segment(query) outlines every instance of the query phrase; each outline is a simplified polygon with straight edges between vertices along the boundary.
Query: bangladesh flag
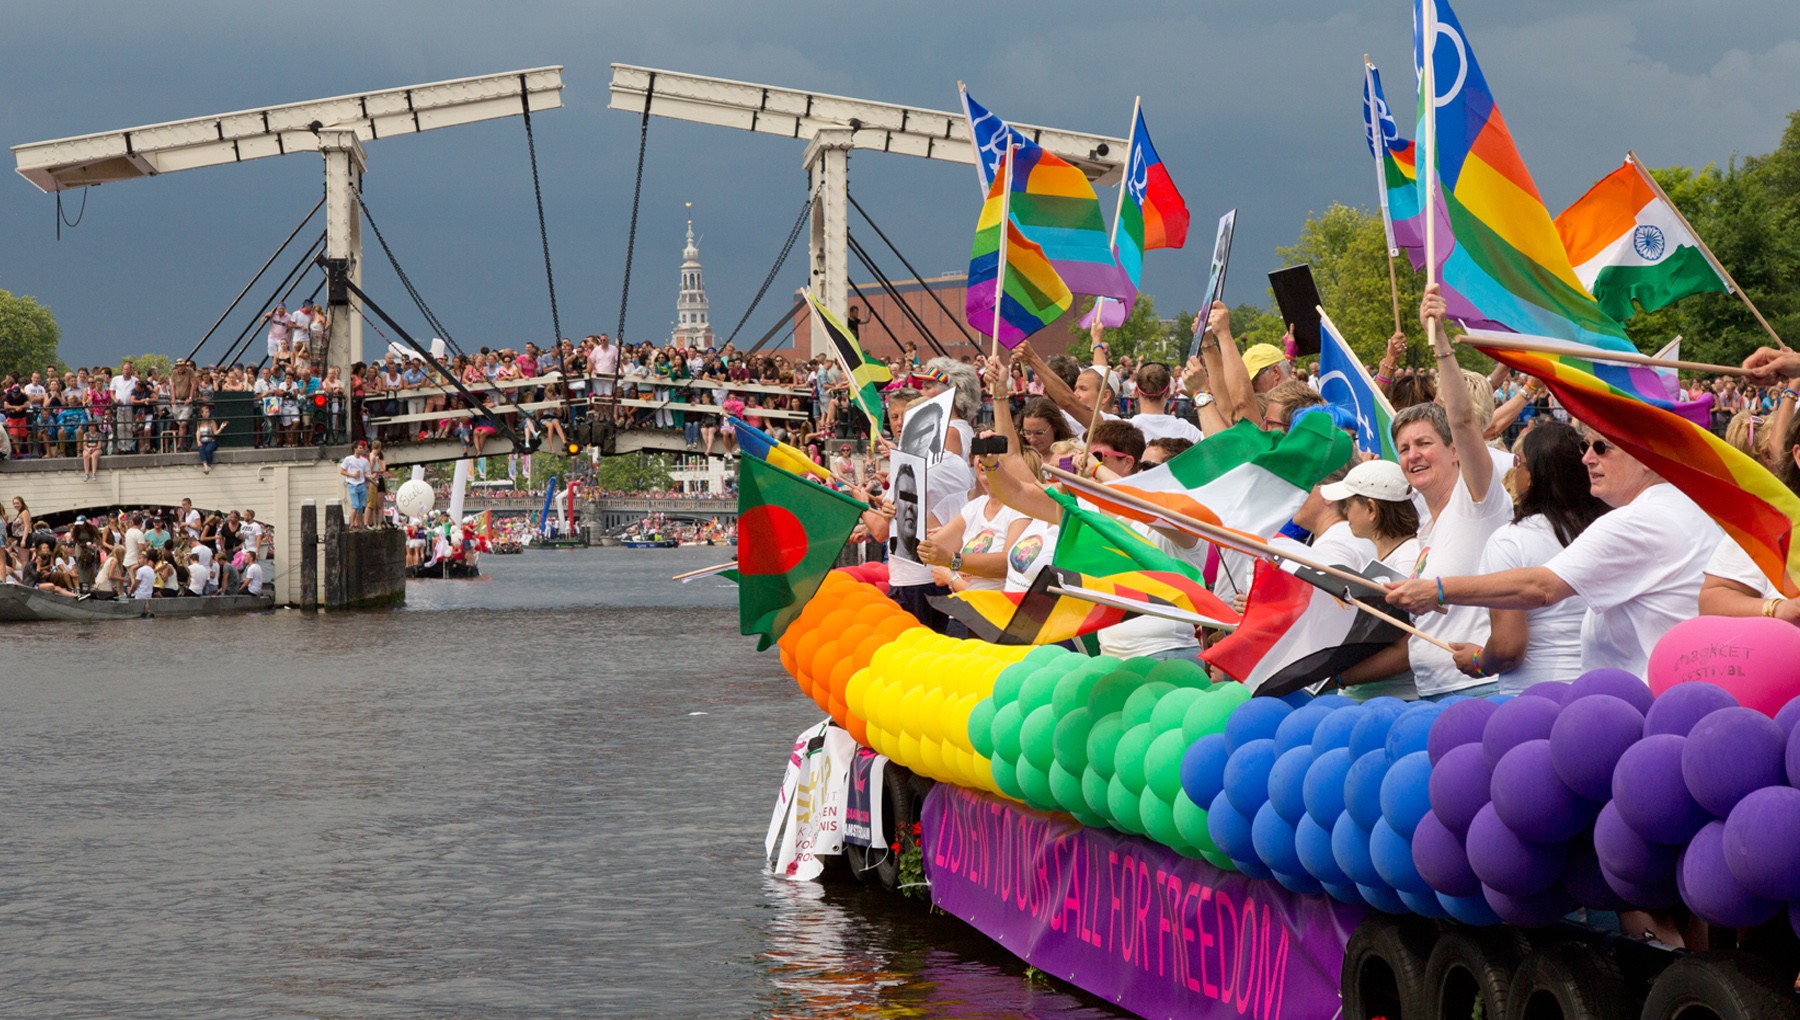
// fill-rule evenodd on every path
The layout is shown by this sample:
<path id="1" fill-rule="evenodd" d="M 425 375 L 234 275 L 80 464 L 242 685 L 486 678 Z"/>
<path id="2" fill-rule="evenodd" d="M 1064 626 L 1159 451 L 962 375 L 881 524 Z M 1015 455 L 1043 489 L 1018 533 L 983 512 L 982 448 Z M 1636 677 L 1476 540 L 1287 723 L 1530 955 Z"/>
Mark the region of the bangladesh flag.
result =
<path id="1" fill-rule="evenodd" d="M 739 461 L 738 574 L 741 634 L 760 636 L 758 651 L 765 650 L 779 638 L 805 606 L 837 559 L 866 506 L 860 502 L 752 457 Z"/>

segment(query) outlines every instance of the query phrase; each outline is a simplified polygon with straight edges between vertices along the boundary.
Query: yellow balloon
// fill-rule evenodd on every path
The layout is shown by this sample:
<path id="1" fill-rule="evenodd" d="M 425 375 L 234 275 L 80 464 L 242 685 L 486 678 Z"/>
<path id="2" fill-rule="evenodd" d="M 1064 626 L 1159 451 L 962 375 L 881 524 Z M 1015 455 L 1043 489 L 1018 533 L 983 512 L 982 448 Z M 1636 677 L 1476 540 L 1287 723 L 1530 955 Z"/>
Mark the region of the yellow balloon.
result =
<path id="1" fill-rule="evenodd" d="M 898 739 L 895 743 L 895 753 L 889 755 L 890 758 L 915 771 L 919 771 L 922 766 L 919 741 L 915 734 L 903 731 L 899 735 Z"/>
<path id="2" fill-rule="evenodd" d="M 856 716 L 866 719 L 863 697 L 872 680 L 873 672 L 870 667 L 864 667 L 854 673 L 845 688 L 844 699 L 851 713 Z"/>

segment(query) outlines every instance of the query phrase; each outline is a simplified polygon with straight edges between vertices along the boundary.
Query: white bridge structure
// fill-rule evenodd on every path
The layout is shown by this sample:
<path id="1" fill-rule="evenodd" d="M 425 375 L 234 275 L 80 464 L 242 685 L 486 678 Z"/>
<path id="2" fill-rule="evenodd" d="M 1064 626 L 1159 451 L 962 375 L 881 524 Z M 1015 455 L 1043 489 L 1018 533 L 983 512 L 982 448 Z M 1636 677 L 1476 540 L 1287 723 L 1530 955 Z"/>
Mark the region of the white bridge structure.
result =
<path id="1" fill-rule="evenodd" d="M 624 64 L 614 63 L 609 105 L 614 109 L 772 135 L 806 142 L 803 160 L 812 199 L 810 242 L 810 288 L 840 320 L 847 316 L 848 154 L 853 148 L 974 166 L 977 155 L 963 114 Z M 1011 122 L 1011 128 L 1080 168 L 1096 183 L 1117 184 L 1127 152 L 1127 140 Z M 815 316 L 812 328 L 812 353 L 829 350 L 821 323 Z"/>

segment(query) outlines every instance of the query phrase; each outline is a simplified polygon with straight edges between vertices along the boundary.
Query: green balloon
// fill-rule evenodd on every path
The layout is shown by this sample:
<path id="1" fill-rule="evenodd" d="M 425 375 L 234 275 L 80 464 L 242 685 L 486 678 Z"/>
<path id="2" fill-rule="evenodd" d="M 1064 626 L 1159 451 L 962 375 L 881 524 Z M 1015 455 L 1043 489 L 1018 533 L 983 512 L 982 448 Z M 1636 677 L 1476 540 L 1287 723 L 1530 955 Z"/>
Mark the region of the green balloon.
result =
<path id="1" fill-rule="evenodd" d="M 1056 661 L 1075 654 L 1068 649 L 1057 645 L 1040 645 L 1032 648 L 1022 661 L 1040 665 Z"/>
<path id="2" fill-rule="evenodd" d="M 1153 790 L 1147 788 L 1140 797 L 1140 816 L 1146 835 L 1160 844 L 1179 850 L 1185 842 L 1174 821 L 1172 808 L 1167 801 L 1157 796 Z"/>
<path id="3" fill-rule="evenodd" d="M 1113 828 L 1125 833 L 1141 835 L 1145 833 L 1140 814 L 1141 793 L 1133 793 L 1115 776 L 1108 785 L 1108 813 Z"/>
<path id="4" fill-rule="evenodd" d="M 1056 762 L 1073 774 L 1078 775 L 1088 767 L 1087 743 L 1092 723 L 1091 715 L 1086 707 L 1082 706 L 1060 716 L 1055 727 L 1053 741 Z"/>
<path id="5" fill-rule="evenodd" d="M 992 698 L 984 698 L 976 703 L 969 716 L 967 731 L 971 746 L 980 757 L 991 757 L 994 753 L 994 742 L 992 728 L 998 709 Z"/>
<path id="6" fill-rule="evenodd" d="M 1122 780 L 1133 796 L 1140 796 L 1145 786 L 1145 760 L 1149 747 L 1157 735 L 1147 721 L 1127 729 L 1118 741 L 1114 761 L 1114 779 Z"/>
<path id="7" fill-rule="evenodd" d="M 996 784 L 1004 795 L 1018 801 L 1025 801 L 1025 796 L 1018 783 L 1016 770 L 1012 762 L 999 757 L 993 757 L 990 762 L 990 768 Z"/>
<path id="8" fill-rule="evenodd" d="M 1135 726 L 1149 721 L 1156 705 L 1162 696 L 1175 689 L 1173 686 L 1165 683 L 1146 681 L 1127 700 L 1122 712 L 1128 726 Z"/>
<path id="9" fill-rule="evenodd" d="M 1019 702 L 1015 701 L 1000 707 L 994 718 L 991 729 L 993 750 L 990 756 L 1004 759 L 1010 762 L 1019 759 L 1021 748 L 1020 730 L 1025 717 L 1024 711 Z"/>
<path id="10" fill-rule="evenodd" d="M 1115 670 L 1101 679 L 1090 692 L 1088 707 L 1096 718 L 1122 710 L 1127 700 L 1143 681 L 1139 675 L 1126 670 Z"/>
<path id="11" fill-rule="evenodd" d="M 1104 779 L 1110 780 L 1115 773 L 1115 758 L 1117 745 L 1125 730 L 1121 715 L 1116 712 L 1095 718 L 1090 729 L 1087 744 L 1088 765 Z"/>
<path id="12" fill-rule="evenodd" d="M 1020 729 L 1021 758 L 1030 762 L 1036 768 L 1047 773 L 1054 760 L 1053 739 L 1056 722 L 1056 716 L 1051 706 L 1045 705 L 1027 714 Z"/>
<path id="13" fill-rule="evenodd" d="M 1017 762 L 1016 769 L 1018 786 L 1023 792 L 1025 802 L 1030 806 L 1041 810 L 1052 811 L 1060 809 L 1051 788 L 1047 771 L 1038 768 L 1026 759 L 1022 758 Z"/>
<path id="14" fill-rule="evenodd" d="M 1199 807 L 1182 790 L 1172 801 L 1173 815 L 1176 826 L 1186 844 L 1192 851 L 1188 856 L 1204 856 L 1209 852 L 1223 856 L 1210 836 L 1207 811 Z"/>
<path id="15" fill-rule="evenodd" d="M 1048 773 L 1049 787 L 1060 809 L 1074 814 L 1087 812 L 1087 805 L 1083 793 L 1080 775 L 1066 770 L 1059 764 L 1053 763 Z"/>
<path id="16" fill-rule="evenodd" d="M 1191 704 L 1183 719 L 1182 732 L 1190 744 L 1207 735 L 1223 732 L 1227 720 L 1232 712 L 1244 699 L 1230 693 L 1234 690 L 1243 691 L 1242 685 L 1234 683 L 1218 685 L 1205 692 Z"/>
<path id="17" fill-rule="evenodd" d="M 1104 819 L 1110 819 L 1110 810 L 1108 803 L 1109 780 L 1090 768 L 1083 772 L 1081 778 L 1082 790 L 1088 813 L 1096 815 Z M 1101 824 L 1110 825 L 1110 821 L 1106 821 Z"/>
<path id="18" fill-rule="evenodd" d="M 1153 709 L 1150 720 L 1153 726 L 1161 731 L 1181 728 L 1188 708 L 1203 694 L 1201 690 L 1189 687 L 1178 687 L 1167 692 L 1159 699 Z"/>
<path id="19" fill-rule="evenodd" d="M 1027 714 L 1036 709 L 1050 704 L 1056 686 L 1066 671 L 1060 661 L 1040 667 L 1026 678 L 1020 688 L 1018 700 Z"/>
<path id="20" fill-rule="evenodd" d="M 1176 794 L 1181 792 L 1181 765 L 1189 744 L 1183 737 L 1179 728 L 1161 730 L 1149 746 L 1144 759 L 1145 787 L 1166 802 L 1172 802 Z M 1157 732 L 1152 722 L 1152 732 Z"/>
<path id="21" fill-rule="evenodd" d="M 1040 665 L 1032 663 L 1028 655 L 1027 659 L 1006 667 L 997 677 L 990 695 L 998 708 L 1003 707 L 1017 699 L 1019 691 L 1025 679 L 1038 669 Z"/>
<path id="22" fill-rule="evenodd" d="M 1141 677 L 1146 677 L 1163 661 L 1154 657 L 1140 656 L 1122 660 L 1121 664 L 1123 668 Z"/>
<path id="23" fill-rule="evenodd" d="M 1212 685 L 1205 669 L 1197 659 L 1177 659 L 1159 662 L 1147 675 L 1147 680 L 1170 683 L 1178 687 L 1204 690 Z"/>
<path id="24" fill-rule="evenodd" d="M 1102 679 L 1102 673 L 1090 669 L 1079 668 L 1072 670 L 1059 681 L 1052 696 L 1051 703 L 1059 716 L 1065 715 L 1077 707 L 1086 707 L 1091 690 Z"/>
<path id="25" fill-rule="evenodd" d="M 1074 818 L 1084 826 L 1090 828 L 1110 828 L 1108 820 L 1105 816 L 1095 814 L 1087 809 L 1079 812 L 1070 812 Z"/>
<path id="26" fill-rule="evenodd" d="M 1238 869 L 1235 863 L 1225 854 L 1219 850 L 1209 850 L 1201 849 L 1200 856 L 1214 867 L 1223 871 L 1236 872 Z"/>

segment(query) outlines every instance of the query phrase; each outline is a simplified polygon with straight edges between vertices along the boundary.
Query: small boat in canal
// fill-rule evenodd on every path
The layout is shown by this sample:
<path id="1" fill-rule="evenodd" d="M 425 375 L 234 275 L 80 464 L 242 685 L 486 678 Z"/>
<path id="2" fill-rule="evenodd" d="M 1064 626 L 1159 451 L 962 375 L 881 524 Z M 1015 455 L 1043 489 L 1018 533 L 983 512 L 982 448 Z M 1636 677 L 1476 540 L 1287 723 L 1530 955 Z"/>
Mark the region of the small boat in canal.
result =
<path id="1" fill-rule="evenodd" d="M 70 596 L 15 584 L 0 585 L 0 623 L 59 621 L 90 622 L 145 618 L 208 616 L 267 611 L 273 608 L 273 595 L 233 595 L 139 599 L 110 599 Z"/>

